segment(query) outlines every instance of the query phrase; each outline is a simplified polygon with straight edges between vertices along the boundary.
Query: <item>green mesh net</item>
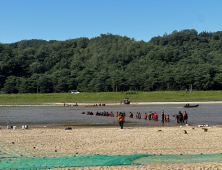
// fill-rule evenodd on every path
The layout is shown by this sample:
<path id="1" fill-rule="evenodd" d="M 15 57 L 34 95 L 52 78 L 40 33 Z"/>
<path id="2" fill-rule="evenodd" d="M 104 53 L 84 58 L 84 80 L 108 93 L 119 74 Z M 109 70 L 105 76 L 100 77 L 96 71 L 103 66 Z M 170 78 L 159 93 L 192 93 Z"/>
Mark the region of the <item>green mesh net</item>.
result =
<path id="1" fill-rule="evenodd" d="M 64 153 L 52 152 L 31 148 L 24 147 L 19 145 L 0 141 L 0 169 L 46 169 L 70 167 L 75 167 L 98 166 L 104 166 L 127 165 L 132 165 L 132 161 L 145 156 L 148 156 L 148 154 L 143 154 L 121 155 L 101 155 L 97 154 L 97 155 L 82 154 Z"/>
<path id="2" fill-rule="evenodd" d="M 207 162 L 213 162 L 222 161 L 222 153 L 218 153 L 214 154 L 183 154 L 185 155 L 179 154 L 168 154 L 164 155 L 160 154 L 159 155 L 151 154 L 148 156 L 137 159 L 133 161 L 132 162 L 132 163 L 141 164 L 145 164 L 162 163 L 190 163 Z"/>
<path id="3" fill-rule="evenodd" d="M 170 155 L 141 154 L 119 155 L 106 155 L 94 154 L 96 155 L 82 154 L 64 153 L 52 152 L 31 148 L 24 147 L 19 145 L 0 141 L 0 169 L 50 169 L 54 168 L 77 167 L 102 166 L 128 165 L 139 165 L 143 164 L 164 163 L 177 163 L 200 162 L 209 162 L 222 161 L 222 154 L 198 154 L 174 155 Z"/>

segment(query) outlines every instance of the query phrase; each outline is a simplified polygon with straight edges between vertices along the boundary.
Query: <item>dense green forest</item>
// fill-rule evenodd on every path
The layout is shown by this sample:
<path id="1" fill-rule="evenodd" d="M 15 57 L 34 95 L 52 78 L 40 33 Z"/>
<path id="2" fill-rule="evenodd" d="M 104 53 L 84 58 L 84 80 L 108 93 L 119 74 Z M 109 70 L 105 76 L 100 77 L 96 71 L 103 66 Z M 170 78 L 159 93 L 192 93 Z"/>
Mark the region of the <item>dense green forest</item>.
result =
<path id="1" fill-rule="evenodd" d="M 199 33 L 195 30 L 191 29 L 175 31 L 168 35 L 164 34 L 163 36 L 153 37 L 149 42 L 139 41 L 123 36 L 108 34 L 104 34 L 90 39 L 85 37 L 63 41 L 24 40 L 15 43 L 7 44 L 0 44 L 0 88 L 3 93 L 58 93 L 76 89 L 82 92 L 104 92 L 136 90 L 140 91 L 153 90 L 184 90 L 188 88 L 192 85 L 192 88 L 196 90 L 222 90 L 222 31 L 214 32 L 203 32 Z"/>

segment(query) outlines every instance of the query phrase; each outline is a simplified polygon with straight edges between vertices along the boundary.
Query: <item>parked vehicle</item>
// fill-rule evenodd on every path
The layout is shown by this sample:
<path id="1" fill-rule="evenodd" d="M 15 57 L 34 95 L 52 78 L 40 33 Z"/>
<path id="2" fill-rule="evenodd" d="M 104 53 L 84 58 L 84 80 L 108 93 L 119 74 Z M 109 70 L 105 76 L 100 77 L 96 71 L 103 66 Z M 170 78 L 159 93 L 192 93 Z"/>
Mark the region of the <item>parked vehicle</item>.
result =
<path id="1" fill-rule="evenodd" d="M 123 104 L 130 104 L 130 100 L 129 102 L 128 98 L 126 98 L 123 100 Z"/>
<path id="2" fill-rule="evenodd" d="M 71 90 L 71 94 L 79 94 L 80 92 L 76 90 Z"/>

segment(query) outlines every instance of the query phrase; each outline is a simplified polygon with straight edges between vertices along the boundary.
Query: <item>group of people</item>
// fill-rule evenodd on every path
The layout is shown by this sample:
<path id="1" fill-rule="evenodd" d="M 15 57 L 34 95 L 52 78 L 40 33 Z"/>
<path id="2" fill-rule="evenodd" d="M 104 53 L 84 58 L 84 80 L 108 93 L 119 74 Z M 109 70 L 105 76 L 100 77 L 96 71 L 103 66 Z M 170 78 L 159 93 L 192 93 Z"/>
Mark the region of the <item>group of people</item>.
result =
<path id="1" fill-rule="evenodd" d="M 114 117 L 114 115 L 112 111 L 110 113 L 105 111 L 103 112 L 99 112 L 97 110 L 95 115 L 98 116 L 103 116 Z M 91 111 L 87 111 L 86 115 L 93 115 L 95 114 Z M 85 114 L 84 110 L 81 114 Z"/>
<path id="2" fill-rule="evenodd" d="M 141 119 L 141 114 L 137 112 L 136 117 L 137 119 Z"/>
<path id="3" fill-rule="evenodd" d="M 188 116 L 188 115 L 185 110 L 184 114 L 183 115 L 181 111 L 179 111 L 178 115 L 174 115 L 175 119 L 178 121 L 176 122 L 182 124 L 182 122 L 187 124 Z M 152 113 L 151 114 L 151 110 L 149 114 L 145 113 L 144 118 L 145 119 L 149 118 L 149 120 L 153 119 L 154 120 L 158 120 L 158 114 L 156 112 Z M 120 113 L 119 116 L 117 111 L 119 126 L 120 124 L 121 129 L 123 129 L 123 125 L 125 121 L 125 113 Z M 165 120 L 166 121 L 169 122 L 170 120 L 169 115 L 165 115 L 164 112 L 164 110 L 162 110 L 161 117 L 161 121 L 163 124 Z M 137 119 L 141 119 L 141 114 L 137 112 L 136 117 Z M 132 118 L 133 118 L 133 114 L 131 111 L 129 117 Z"/>
<path id="4" fill-rule="evenodd" d="M 144 119 L 147 120 L 147 119 L 152 120 L 152 119 L 158 121 L 158 114 L 156 112 L 152 113 L 151 114 L 151 110 L 148 114 L 146 113 L 145 112 Z M 119 116 L 117 111 L 116 116 L 117 117 L 118 115 L 118 121 L 121 128 L 122 129 L 123 129 L 123 125 L 125 121 L 125 113 L 122 113 L 120 112 Z M 162 118 L 162 123 L 164 123 L 164 119 L 165 120 L 169 121 L 169 115 L 164 115 L 164 109 L 161 114 Z M 137 111 L 136 117 L 137 119 L 141 119 L 141 115 L 139 111 L 139 114 Z M 129 117 L 132 118 L 133 118 L 133 114 L 131 111 Z"/>
<path id="5" fill-rule="evenodd" d="M 169 122 L 170 120 L 169 115 L 165 115 L 164 112 L 164 110 L 162 110 L 161 117 L 162 118 L 161 122 L 164 123 L 164 121 Z"/>
<path id="6" fill-rule="evenodd" d="M 186 123 L 187 125 L 188 115 L 185 110 L 184 114 L 183 115 L 181 111 L 178 111 L 180 112 L 176 115 L 174 115 L 175 119 L 176 121 L 177 119 L 177 123 L 182 124 L 182 123 Z"/>
<path id="7" fill-rule="evenodd" d="M 179 113 L 175 115 L 173 115 L 179 124 L 186 123 L 187 125 L 188 115 L 185 110 L 184 115 L 180 110 Z M 121 129 L 123 129 L 123 124 L 125 121 L 125 116 L 126 116 L 125 112 L 119 112 L 121 113 L 116 112 L 116 116 L 120 125 Z M 152 113 L 151 110 L 148 114 L 146 113 L 145 112 L 144 118 L 145 120 L 149 119 L 150 120 L 158 121 L 158 117 L 159 117 L 157 113 L 156 112 Z M 111 111 L 110 113 L 105 111 L 103 112 L 99 112 L 97 111 L 95 115 L 97 116 L 103 116 L 114 117 L 114 113 Z M 161 115 L 161 123 L 168 122 L 170 121 L 169 115 L 165 115 L 164 110 L 162 110 Z M 136 119 L 141 119 L 141 115 L 140 112 L 137 112 L 136 117 Z M 88 111 L 86 114 L 89 115 L 94 115 L 91 111 Z M 132 118 L 133 118 L 133 114 L 131 111 L 129 117 Z M 86 113 L 84 111 L 80 114 L 84 114 Z"/>
<path id="8" fill-rule="evenodd" d="M 158 121 L 158 117 L 159 117 L 157 113 L 156 112 L 152 113 L 151 110 L 148 114 L 146 113 L 145 112 L 144 118 L 145 120 L 150 119 L 148 120 L 153 120 Z M 164 113 L 164 109 L 161 114 L 161 122 L 164 123 L 164 121 L 170 122 L 168 121 L 170 121 L 169 116 L 170 115 L 165 115 Z M 136 117 L 137 119 L 141 119 L 141 114 L 137 112 Z M 130 111 L 130 117 L 133 118 L 133 115 Z"/>
<path id="9" fill-rule="evenodd" d="M 151 113 L 151 110 L 150 113 L 146 114 L 148 113 L 145 113 L 144 118 L 146 121 L 147 119 L 152 120 L 153 119 L 154 120 L 158 120 L 158 115 L 155 111 L 155 113 Z M 137 112 L 136 117 L 136 119 L 141 119 L 141 115 L 140 112 Z M 132 118 L 133 118 L 133 114 L 131 111 L 129 117 Z"/>

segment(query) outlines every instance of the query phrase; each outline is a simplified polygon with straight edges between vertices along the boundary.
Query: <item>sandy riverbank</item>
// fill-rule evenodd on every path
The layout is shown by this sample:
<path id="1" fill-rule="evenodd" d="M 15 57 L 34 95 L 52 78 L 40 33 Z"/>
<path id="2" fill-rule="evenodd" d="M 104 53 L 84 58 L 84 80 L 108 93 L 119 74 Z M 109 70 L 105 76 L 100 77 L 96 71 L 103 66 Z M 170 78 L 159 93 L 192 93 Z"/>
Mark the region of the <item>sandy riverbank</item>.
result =
<path id="1" fill-rule="evenodd" d="M 43 149 L 47 151 L 54 151 L 55 147 L 59 154 L 63 152 L 97 154 L 128 154 L 139 153 L 162 154 L 193 154 L 222 153 L 222 130 L 221 126 L 213 126 L 209 127 L 207 132 L 205 132 L 199 127 L 188 126 L 154 127 L 126 127 L 122 130 L 118 127 L 91 127 L 73 126 L 71 130 L 65 130 L 66 126 L 30 126 L 29 129 L 22 130 L 20 126 L 15 130 L 7 129 L 4 126 L 0 131 L 1 140 L 10 143 L 14 142 L 16 145 L 23 146 L 30 148 L 36 147 L 36 149 Z M 70 169 L 202 169 L 222 169 L 222 162 L 207 162 L 203 163 L 192 163 L 170 164 L 156 164 L 133 166 L 122 166 L 100 167 L 70 168 L 66 168 L 66 170 Z M 187 134 L 182 133 L 186 130 Z"/>

